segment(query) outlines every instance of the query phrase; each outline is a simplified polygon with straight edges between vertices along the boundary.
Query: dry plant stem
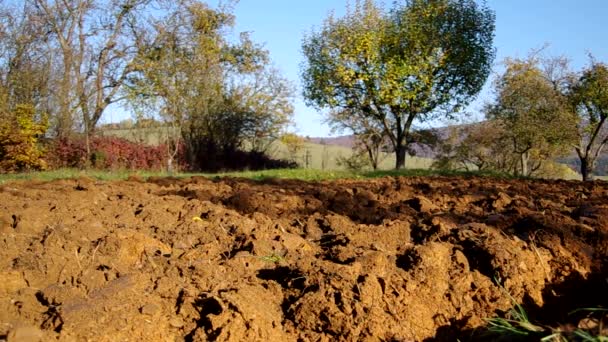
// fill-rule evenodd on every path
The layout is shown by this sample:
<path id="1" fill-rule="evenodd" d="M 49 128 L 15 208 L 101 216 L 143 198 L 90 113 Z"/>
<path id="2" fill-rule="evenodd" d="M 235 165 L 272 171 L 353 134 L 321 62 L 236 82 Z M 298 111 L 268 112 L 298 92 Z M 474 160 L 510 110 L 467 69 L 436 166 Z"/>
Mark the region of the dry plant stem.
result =
<path id="1" fill-rule="evenodd" d="M 537 231 L 531 236 L 531 245 L 535 253 L 539 260 L 539 262 L 545 274 L 546 280 L 550 282 L 551 279 L 544 262 L 535 243 Z"/>
<path id="2" fill-rule="evenodd" d="M 93 252 L 91 259 L 91 261 L 89 267 L 93 265 L 94 263 L 95 257 L 98 250 L 100 246 L 100 244 L 99 242 Z"/>
<path id="3" fill-rule="evenodd" d="M 147 259 L 155 270 L 158 268 L 156 264 L 146 250 L 145 252 L 144 250 L 144 253 Z"/>
<path id="4" fill-rule="evenodd" d="M 79 252 L 78 254 L 78 250 L 79 249 L 75 248 L 75 255 L 78 266 L 80 271 L 82 271 L 82 267 L 80 261 Z"/>

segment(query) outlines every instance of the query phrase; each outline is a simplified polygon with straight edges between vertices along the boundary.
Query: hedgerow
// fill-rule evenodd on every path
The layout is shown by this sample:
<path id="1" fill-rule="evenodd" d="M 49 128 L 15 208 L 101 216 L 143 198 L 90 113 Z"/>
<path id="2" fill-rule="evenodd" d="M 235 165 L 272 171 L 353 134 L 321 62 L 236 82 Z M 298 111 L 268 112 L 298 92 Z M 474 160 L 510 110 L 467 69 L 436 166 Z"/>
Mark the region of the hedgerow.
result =
<path id="1" fill-rule="evenodd" d="M 83 138 L 66 138 L 58 139 L 51 144 L 47 158 L 52 168 L 83 168 L 90 167 L 98 169 L 113 170 L 125 169 L 132 170 L 164 170 L 167 166 L 167 146 L 163 145 L 153 146 L 132 142 L 125 139 L 114 137 L 92 137 L 89 142 L 91 154 L 87 156 L 86 140 Z M 183 148 L 180 148 L 178 155 L 179 164 L 181 169 L 185 168 Z"/>

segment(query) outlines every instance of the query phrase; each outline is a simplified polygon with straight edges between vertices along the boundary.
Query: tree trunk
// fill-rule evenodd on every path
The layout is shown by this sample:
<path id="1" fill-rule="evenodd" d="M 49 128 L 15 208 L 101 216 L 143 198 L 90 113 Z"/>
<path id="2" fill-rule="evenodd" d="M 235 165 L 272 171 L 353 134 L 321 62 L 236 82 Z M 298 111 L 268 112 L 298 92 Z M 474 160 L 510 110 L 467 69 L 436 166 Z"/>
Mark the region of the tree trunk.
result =
<path id="1" fill-rule="evenodd" d="M 378 170 L 379 162 L 379 153 L 380 152 L 376 151 L 376 154 L 372 156 L 372 167 L 374 171 L 376 171 Z"/>
<path id="2" fill-rule="evenodd" d="M 416 112 L 412 109 L 409 114 L 407 114 L 405 122 L 402 127 L 402 117 L 397 115 L 396 119 L 396 123 L 397 129 L 395 142 L 394 144 L 396 156 L 396 170 L 405 169 L 406 154 L 407 150 L 407 145 L 409 141 L 409 134 L 413 121 L 416 116 Z M 398 113 L 397 109 L 392 109 L 393 113 Z"/>
<path id="3" fill-rule="evenodd" d="M 592 168 L 590 167 L 588 157 L 583 157 L 579 156 L 579 158 L 581 162 L 581 167 L 580 169 L 583 181 L 587 181 L 591 180 L 591 170 Z"/>
<path id="4" fill-rule="evenodd" d="M 167 159 L 167 172 L 169 175 L 173 175 L 174 171 L 173 162 L 173 158 L 170 154 Z"/>
<path id="5" fill-rule="evenodd" d="M 87 169 L 91 167 L 91 160 L 92 162 L 91 154 L 90 141 L 90 137 L 88 132 L 89 131 L 85 132 L 85 136 L 86 154 L 86 161 L 87 159 L 85 166 Z"/>
<path id="6" fill-rule="evenodd" d="M 528 171 L 528 167 L 529 153 L 527 152 L 525 152 L 520 154 L 521 170 L 521 174 L 524 178 L 525 177 L 529 176 Z"/>
<path id="7" fill-rule="evenodd" d="M 365 148 L 371 165 L 375 172 L 378 168 L 378 159 L 379 151 L 374 151 L 375 147 L 374 148 L 373 143 L 364 143 Z"/>
<path id="8" fill-rule="evenodd" d="M 405 168 L 406 153 L 406 149 L 405 144 L 401 143 L 398 143 L 395 149 L 396 157 L 396 165 L 395 169 L 400 170 Z"/>

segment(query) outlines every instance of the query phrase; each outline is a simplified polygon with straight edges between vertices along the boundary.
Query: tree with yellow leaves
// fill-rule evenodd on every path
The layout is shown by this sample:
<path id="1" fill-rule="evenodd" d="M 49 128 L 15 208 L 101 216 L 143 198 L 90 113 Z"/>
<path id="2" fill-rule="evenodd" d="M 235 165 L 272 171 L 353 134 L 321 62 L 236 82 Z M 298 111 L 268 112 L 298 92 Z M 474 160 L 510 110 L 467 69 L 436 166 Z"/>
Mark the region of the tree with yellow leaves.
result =
<path id="1" fill-rule="evenodd" d="M 33 105 L 16 105 L 14 111 L 7 113 L 3 113 L 0 123 L 0 172 L 14 172 L 46 169 L 46 163 L 42 158 L 44 151 L 40 146 L 38 140 L 46 131 L 48 127 L 48 122 L 45 116 L 37 118 Z"/>
<path id="2" fill-rule="evenodd" d="M 495 53 L 493 46 L 495 15 L 488 7 L 478 5 L 474 0 L 422 0 L 396 1 L 391 11 L 385 11 L 372 0 L 358 1 L 342 18 L 328 17 L 319 31 L 311 33 L 304 38 L 303 49 L 305 60 L 302 73 L 305 97 L 310 105 L 333 112 L 348 111 L 362 120 L 372 119 L 382 126 L 396 153 L 396 169 L 403 168 L 412 124 L 416 121 L 424 121 L 442 115 L 451 116 L 473 100 L 482 87 L 490 73 Z"/>

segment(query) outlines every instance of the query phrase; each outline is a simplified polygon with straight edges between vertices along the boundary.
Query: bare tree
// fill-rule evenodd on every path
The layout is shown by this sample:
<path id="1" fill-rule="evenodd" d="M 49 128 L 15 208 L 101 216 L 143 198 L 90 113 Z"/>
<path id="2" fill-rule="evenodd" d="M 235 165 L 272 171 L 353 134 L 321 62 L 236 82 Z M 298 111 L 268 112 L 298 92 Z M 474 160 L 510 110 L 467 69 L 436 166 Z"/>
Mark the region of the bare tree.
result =
<path id="1" fill-rule="evenodd" d="M 79 117 L 82 122 L 84 132 L 87 139 L 87 150 L 89 150 L 88 137 L 94 133 L 97 124 L 108 106 L 124 99 L 120 91 L 133 69 L 132 62 L 136 54 L 135 44 L 128 28 L 136 23 L 137 13 L 150 1 L 146 0 L 75 0 L 69 1 L 47 0 L 31 0 L 39 18 L 43 20 L 54 40 L 58 59 L 57 72 L 57 128 L 59 137 L 66 135 L 71 131 L 74 121 Z"/>
<path id="2" fill-rule="evenodd" d="M 17 105 L 30 105 L 39 113 L 49 112 L 51 59 L 45 50 L 48 38 L 45 28 L 37 16 L 32 13 L 30 5 L 26 3 L 19 6 L 12 6 L 0 7 L 0 81 L 2 110 L 13 111 Z"/>
<path id="3" fill-rule="evenodd" d="M 375 171 L 382 160 L 383 152 L 388 151 L 390 143 L 384 127 L 375 120 L 366 115 L 362 111 L 353 109 L 346 109 L 344 110 L 335 110 L 329 113 L 327 122 L 331 125 L 334 132 L 340 132 L 347 131 L 352 133 L 355 137 L 354 154 L 363 154 L 367 156 L 369 163 Z"/>

